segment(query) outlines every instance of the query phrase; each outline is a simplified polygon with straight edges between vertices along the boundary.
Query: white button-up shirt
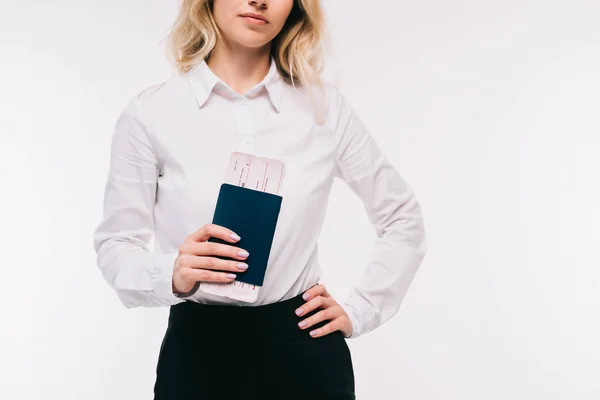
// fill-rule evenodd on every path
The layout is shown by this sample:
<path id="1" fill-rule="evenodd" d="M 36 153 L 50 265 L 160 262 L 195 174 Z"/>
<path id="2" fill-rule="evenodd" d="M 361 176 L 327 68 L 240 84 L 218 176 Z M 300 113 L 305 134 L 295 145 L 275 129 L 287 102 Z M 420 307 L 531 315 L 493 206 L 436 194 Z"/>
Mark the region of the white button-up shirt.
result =
<path id="1" fill-rule="evenodd" d="M 423 219 L 415 194 L 390 163 L 344 97 L 332 85 L 326 85 L 325 121 L 317 121 L 306 90 L 295 89 L 281 78 L 273 61 L 268 75 L 244 95 L 236 93 L 217 77 L 203 61 L 190 71 L 142 91 L 125 107 L 117 122 L 112 138 L 110 166 L 105 189 L 103 216 L 94 233 L 94 245 L 99 269 L 126 308 L 168 306 L 185 301 L 172 293 L 172 274 L 179 247 L 188 235 L 212 220 L 220 187 L 232 152 L 239 151 L 284 161 L 286 169 L 281 195 L 283 199 L 263 286 L 255 303 L 247 303 L 198 291 L 189 300 L 211 304 L 263 305 L 294 297 L 318 283 L 322 272 L 317 259 L 317 243 L 324 220 L 333 178 L 341 178 L 361 198 L 377 236 L 363 277 L 342 305 L 351 319 L 354 338 L 373 329 L 395 314 L 426 252 Z M 156 243 L 153 251 L 148 247 L 153 234 Z"/>

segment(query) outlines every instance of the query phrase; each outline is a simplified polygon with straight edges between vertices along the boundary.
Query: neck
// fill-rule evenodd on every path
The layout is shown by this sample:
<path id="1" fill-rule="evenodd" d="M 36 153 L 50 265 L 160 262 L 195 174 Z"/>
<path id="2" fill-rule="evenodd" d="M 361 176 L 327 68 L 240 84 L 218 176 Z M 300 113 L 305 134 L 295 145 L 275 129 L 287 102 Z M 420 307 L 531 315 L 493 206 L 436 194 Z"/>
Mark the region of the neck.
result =
<path id="1" fill-rule="evenodd" d="M 263 79 L 268 73 L 270 66 L 270 46 L 265 46 L 259 49 L 236 48 L 223 42 L 216 47 L 207 61 L 207 64 L 214 74 L 217 76 L 232 89 L 240 94 L 244 94 Z"/>

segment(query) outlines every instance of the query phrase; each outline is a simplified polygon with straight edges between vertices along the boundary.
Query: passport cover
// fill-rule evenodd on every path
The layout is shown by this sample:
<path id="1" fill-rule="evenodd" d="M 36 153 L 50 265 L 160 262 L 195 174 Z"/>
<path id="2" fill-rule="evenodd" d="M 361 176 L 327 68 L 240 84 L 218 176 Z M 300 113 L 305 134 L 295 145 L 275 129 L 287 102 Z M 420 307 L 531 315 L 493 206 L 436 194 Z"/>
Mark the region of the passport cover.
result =
<path id="1" fill-rule="evenodd" d="M 248 263 L 248 270 L 241 272 L 236 272 L 237 276 L 236 281 L 243 282 L 254 285 L 262 286 L 266 272 L 270 252 L 274 236 L 282 200 L 281 196 L 239 186 L 223 183 L 220 188 L 212 223 L 225 227 L 238 234 L 242 238 L 236 243 L 231 243 L 218 238 L 211 237 L 208 241 L 232 245 L 246 250 L 249 254 L 248 258 L 240 261 Z M 228 257 L 216 256 L 222 259 L 233 260 Z"/>

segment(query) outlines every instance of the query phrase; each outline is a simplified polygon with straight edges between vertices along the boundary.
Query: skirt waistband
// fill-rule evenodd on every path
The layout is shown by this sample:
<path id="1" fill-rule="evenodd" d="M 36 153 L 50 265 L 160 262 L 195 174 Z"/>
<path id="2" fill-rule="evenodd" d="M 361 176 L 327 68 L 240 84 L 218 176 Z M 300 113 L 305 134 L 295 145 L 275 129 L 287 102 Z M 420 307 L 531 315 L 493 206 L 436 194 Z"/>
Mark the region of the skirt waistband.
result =
<path id="1" fill-rule="evenodd" d="M 196 331 L 209 329 L 216 334 L 228 335 L 230 333 L 236 333 L 240 335 L 252 335 L 257 334 L 268 335 L 270 331 L 276 331 L 278 336 L 287 331 L 297 332 L 299 329 L 297 323 L 318 311 L 316 310 L 301 318 L 295 314 L 295 310 L 305 304 L 302 293 L 294 297 L 280 302 L 256 306 L 245 306 L 209 304 L 200 303 L 188 300 L 171 306 L 169 316 L 169 329 L 188 329 Z"/>

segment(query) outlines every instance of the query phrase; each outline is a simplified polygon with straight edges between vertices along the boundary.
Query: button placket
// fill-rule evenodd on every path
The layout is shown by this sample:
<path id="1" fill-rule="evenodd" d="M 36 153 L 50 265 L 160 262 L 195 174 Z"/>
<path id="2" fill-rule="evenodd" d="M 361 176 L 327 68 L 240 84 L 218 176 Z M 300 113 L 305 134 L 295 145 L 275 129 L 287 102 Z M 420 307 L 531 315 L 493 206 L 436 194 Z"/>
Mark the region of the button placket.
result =
<path id="1" fill-rule="evenodd" d="M 250 101 L 246 97 L 237 99 L 237 117 L 239 138 L 239 142 L 248 152 L 253 148 L 253 142 L 256 132 L 255 123 L 251 113 L 252 106 Z"/>

